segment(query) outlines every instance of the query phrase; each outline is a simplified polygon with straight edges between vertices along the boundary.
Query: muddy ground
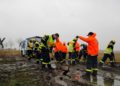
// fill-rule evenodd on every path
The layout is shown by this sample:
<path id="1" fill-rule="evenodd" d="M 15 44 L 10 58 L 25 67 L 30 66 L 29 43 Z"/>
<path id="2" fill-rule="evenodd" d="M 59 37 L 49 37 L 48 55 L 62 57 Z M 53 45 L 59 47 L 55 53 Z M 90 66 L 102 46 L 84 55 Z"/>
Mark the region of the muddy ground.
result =
<path id="1" fill-rule="evenodd" d="M 118 63 L 116 68 L 112 68 L 108 66 L 104 66 L 103 68 L 100 68 L 98 74 L 97 79 L 93 80 L 92 76 L 90 81 L 86 80 L 81 77 L 84 73 L 85 65 L 81 64 L 76 65 L 74 66 L 70 66 L 70 73 L 69 71 L 68 76 L 64 76 L 62 75 L 63 71 L 64 70 L 60 68 L 61 65 L 57 65 L 60 66 L 55 70 L 50 70 L 52 71 L 45 69 L 47 70 L 41 70 L 41 66 L 40 64 L 36 64 L 35 65 L 34 60 L 28 61 L 26 58 L 22 57 L 14 56 L 16 57 L 0 57 L 0 86 L 120 86 L 120 68 Z M 80 78 L 81 79 L 75 79 L 76 74 L 79 74 Z"/>

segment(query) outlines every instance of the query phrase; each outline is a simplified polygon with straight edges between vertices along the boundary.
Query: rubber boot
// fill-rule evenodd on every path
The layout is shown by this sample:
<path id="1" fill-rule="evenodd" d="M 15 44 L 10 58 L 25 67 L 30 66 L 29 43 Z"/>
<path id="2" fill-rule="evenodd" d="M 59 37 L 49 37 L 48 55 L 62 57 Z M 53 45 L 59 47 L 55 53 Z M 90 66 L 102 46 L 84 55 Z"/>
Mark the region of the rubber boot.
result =
<path id="1" fill-rule="evenodd" d="M 72 61 L 72 65 L 76 65 L 76 61 Z"/>
<path id="2" fill-rule="evenodd" d="M 71 60 L 68 60 L 68 64 L 71 65 Z"/>
<path id="3" fill-rule="evenodd" d="M 97 75 L 97 71 L 95 69 L 92 74 L 93 77 L 96 77 Z"/>
<path id="4" fill-rule="evenodd" d="M 83 78 L 84 79 L 90 81 L 91 72 L 86 72 L 86 74 L 82 76 Z"/>
<path id="5" fill-rule="evenodd" d="M 48 69 L 52 70 L 52 68 L 50 64 L 47 65 Z"/>
<path id="6" fill-rule="evenodd" d="M 42 64 L 42 69 L 43 71 L 46 67 L 46 65 L 44 64 Z"/>
<path id="7" fill-rule="evenodd" d="M 93 76 L 92 79 L 93 77 L 93 81 L 91 81 L 95 84 L 97 84 L 97 76 Z"/>

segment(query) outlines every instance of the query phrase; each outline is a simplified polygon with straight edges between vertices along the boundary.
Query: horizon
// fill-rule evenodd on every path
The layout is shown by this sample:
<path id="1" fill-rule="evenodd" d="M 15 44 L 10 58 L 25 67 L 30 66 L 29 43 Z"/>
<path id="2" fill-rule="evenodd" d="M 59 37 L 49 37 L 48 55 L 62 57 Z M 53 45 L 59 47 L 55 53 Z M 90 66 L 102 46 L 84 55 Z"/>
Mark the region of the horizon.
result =
<path id="1" fill-rule="evenodd" d="M 25 39 L 25 38 L 38 35 L 38 36 L 42 36 L 45 34 L 59 33 L 61 41 L 69 42 L 71 40 L 77 35 L 81 35 L 86 37 L 86 34 L 88 34 L 88 32 L 92 31 L 97 33 L 97 37 L 99 41 L 100 49 L 105 49 L 110 40 L 116 40 L 115 51 L 120 51 L 120 42 L 119 38 L 120 34 L 119 35 L 120 29 L 120 0 L 100 0 L 96 1 L 92 0 L 1 0 L 0 3 L 0 38 L 4 37 L 8 38 L 4 41 L 6 42 L 13 41 L 16 47 L 16 40 L 21 39 Z M 83 41 L 79 40 L 80 43 L 84 43 Z"/>

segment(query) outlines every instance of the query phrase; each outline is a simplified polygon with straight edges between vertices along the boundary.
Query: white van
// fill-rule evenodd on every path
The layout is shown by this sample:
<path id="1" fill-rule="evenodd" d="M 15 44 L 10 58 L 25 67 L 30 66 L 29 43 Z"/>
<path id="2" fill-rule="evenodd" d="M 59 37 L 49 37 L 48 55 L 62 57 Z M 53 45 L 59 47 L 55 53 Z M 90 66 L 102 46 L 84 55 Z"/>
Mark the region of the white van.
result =
<path id="1" fill-rule="evenodd" d="M 38 41 L 41 42 L 41 38 L 43 37 L 36 36 L 34 37 L 27 38 L 20 43 L 20 48 L 21 54 L 22 56 L 26 56 L 27 55 L 27 51 L 28 47 L 27 49 L 28 45 L 28 41 L 29 42 L 31 38 L 33 38 Z"/>

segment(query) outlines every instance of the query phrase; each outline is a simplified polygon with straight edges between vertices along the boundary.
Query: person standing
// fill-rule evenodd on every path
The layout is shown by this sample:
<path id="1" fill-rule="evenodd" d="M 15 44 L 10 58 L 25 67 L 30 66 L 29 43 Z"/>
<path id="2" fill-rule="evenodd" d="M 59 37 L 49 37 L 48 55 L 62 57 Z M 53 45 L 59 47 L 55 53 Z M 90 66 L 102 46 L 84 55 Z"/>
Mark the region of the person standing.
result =
<path id="1" fill-rule="evenodd" d="M 63 55 L 63 60 L 66 60 L 66 56 L 68 52 L 68 49 L 66 43 L 64 42 L 62 46 L 62 55 L 63 53 L 62 57 Z"/>
<path id="2" fill-rule="evenodd" d="M 75 47 L 75 51 L 77 58 L 78 62 L 79 60 L 79 56 L 80 48 L 80 44 L 78 43 L 78 39 L 76 39 Z"/>
<path id="3" fill-rule="evenodd" d="M 88 53 L 87 58 L 86 71 L 86 72 L 85 76 L 90 77 L 91 74 L 96 77 L 98 69 L 97 70 L 98 59 L 97 58 L 99 50 L 99 45 L 98 41 L 96 37 L 96 33 L 92 32 L 89 32 L 87 36 L 89 37 L 86 38 L 82 36 L 76 36 L 76 38 L 78 38 L 82 40 L 83 41 L 87 42 L 88 43 L 87 50 L 87 55 Z"/>
<path id="4" fill-rule="evenodd" d="M 63 59 L 62 52 L 62 41 L 61 43 L 60 39 L 57 39 L 55 43 L 54 51 L 55 55 L 55 57 L 56 61 L 61 63 Z"/>
<path id="5" fill-rule="evenodd" d="M 68 47 L 69 55 L 70 64 L 71 64 L 75 65 L 77 61 L 76 49 L 75 45 L 77 41 L 76 37 L 75 39 L 74 39 L 68 43 Z"/>

